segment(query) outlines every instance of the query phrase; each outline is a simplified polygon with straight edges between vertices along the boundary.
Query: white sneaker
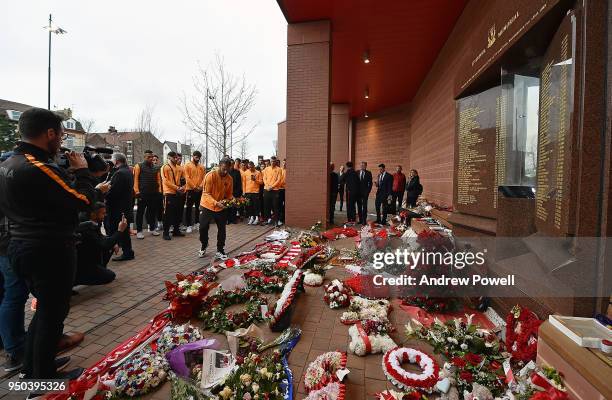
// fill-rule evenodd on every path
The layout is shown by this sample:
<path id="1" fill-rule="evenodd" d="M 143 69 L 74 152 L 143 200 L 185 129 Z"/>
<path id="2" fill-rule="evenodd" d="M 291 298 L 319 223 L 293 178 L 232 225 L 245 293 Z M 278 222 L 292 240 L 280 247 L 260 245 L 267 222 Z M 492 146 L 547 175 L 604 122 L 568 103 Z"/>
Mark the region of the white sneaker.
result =
<path id="1" fill-rule="evenodd" d="M 272 224 L 273 222 L 271 218 L 270 217 L 266 223 L 268 225 Z"/>
<path id="2" fill-rule="evenodd" d="M 160 234 L 160 232 L 156 230 L 152 230 L 154 231 L 151 231 L 151 234 L 154 236 L 159 236 Z"/>
<path id="3" fill-rule="evenodd" d="M 198 253 L 198 258 L 204 258 L 206 253 L 205 250 L 199 250 Z"/>
<path id="4" fill-rule="evenodd" d="M 215 254 L 215 258 L 223 261 L 228 259 L 228 257 L 225 253 L 218 251 Z"/>
<path id="5" fill-rule="evenodd" d="M 277 224 L 278 228 L 279 227 L 283 225 L 283 222 L 282 221 L 278 221 Z"/>
<path id="6" fill-rule="evenodd" d="M 136 237 L 139 239 L 144 239 L 145 237 L 142 231 L 138 231 Z"/>
<path id="7" fill-rule="evenodd" d="M 248 225 L 252 225 L 254 222 L 254 217 L 250 217 L 248 221 Z"/>
<path id="8" fill-rule="evenodd" d="M 186 230 L 186 233 L 189 234 L 193 232 L 193 230 L 192 226 L 188 226 Z"/>

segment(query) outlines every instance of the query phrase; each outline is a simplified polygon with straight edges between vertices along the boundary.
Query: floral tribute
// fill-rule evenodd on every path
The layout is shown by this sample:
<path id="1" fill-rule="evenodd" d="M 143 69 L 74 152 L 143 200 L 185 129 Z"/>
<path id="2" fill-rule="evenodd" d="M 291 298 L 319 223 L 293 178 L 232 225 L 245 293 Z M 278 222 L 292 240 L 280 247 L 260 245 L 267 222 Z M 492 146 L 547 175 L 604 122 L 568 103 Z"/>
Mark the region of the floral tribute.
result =
<path id="1" fill-rule="evenodd" d="M 531 360 L 535 360 L 537 352 L 537 345 L 538 331 L 539 327 L 543 321 L 539 320 L 536 314 L 524 307 L 517 305 L 511 311 L 506 318 L 506 347 L 511 354 L 513 359 L 521 363 L 526 363 Z"/>
<path id="2" fill-rule="evenodd" d="M 308 395 L 304 400 L 345 400 L 346 390 L 345 385 L 339 382 L 331 382 L 325 386 L 320 389 L 311 391 Z"/>
<path id="3" fill-rule="evenodd" d="M 452 243 L 449 237 L 445 235 L 440 234 L 439 232 L 427 229 L 420 232 L 417 237 L 417 243 L 426 251 L 449 251 L 453 249 Z"/>
<path id="4" fill-rule="evenodd" d="M 185 324 L 183 325 L 168 325 L 162 330 L 161 334 L 156 343 L 157 347 L 157 351 L 163 355 L 169 352 L 178 346 L 196 341 L 202 339 L 202 336 L 199 329 L 189 324 Z"/>
<path id="5" fill-rule="evenodd" d="M 192 317 L 194 313 L 198 310 L 204 298 L 216 284 L 210 283 L 208 275 L 188 275 L 176 274 L 177 282 L 173 283 L 169 281 L 165 281 L 166 293 L 164 299 L 170 302 L 168 309 L 173 319 L 188 319 Z"/>
<path id="6" fill-rule="evenodd" d="M 333 382 L 340 382 L 344 376 L 343 371 L 346 367 L 347 359 L 346 353 L 335 351 L 320 354 L 314 361 L 310 363 L 306 370 L 304 378 L 304 382 L 307 392 L 318 390 Z"/>
<path id="7" fill-rule="evenodd" d="M 295 268 L 302 268 L 306 266 L 310 262 L 314 259 L 324 250 L 323 246 L 318 245 L 318 246 L 311 247 L 307 248 L 303 248 L 302 250 L 296 257 L 289 261 L 288 265 Z"/>
<path id="8" fill-rule="evenodd" d="M 318 273 L 317 273 L 309 271 L 305 273 L 304 278 L 304 283 L 306 286 L 317 287 L 322 285 L 323 284 L 324 276 Z"/>
<path id="9" fill-rule="evenodd" d="M 247 206 L 250 202 L 249 198 L 243 197 L 232 197 L 234 198 L 221 200 L 221 204 L 226 208 L 230 208 L 232 207 L 237 208 L 241 208 Z"/>
<path id="10" fill-rule="evenodd" d="M 258 399 L 265 400 L 284 400 L 289 383 L 288 378 L 282 363 L 281 353 L 276 351 L 268 355 L 260 355 L 253 353 L 243 359 L 237 360 L 237 368 L 227 377 L 222 386 L 216 395 L 215 399 L 227 400 L 232 399 L 253 400 Z"/>
<path id="11" fill-rule="evenodd" d="M 349 351 L 359 356 L 364 356 L 368 354 L 372 354 L 383 353 L 397 346 L 388 334 L 388 325 L 383 322 L 375 320 L 364 320 L 352 325 L 349 329 L 349 334 L 350 340 L 349 347 Z"/>
<path id="12" fill-rule="evenodd" d="M 323 298 L 326 304 L 332 309 L 347 307 L 350 303 L 351 295 L 352 294 L 350 288 L 344 286 L 340 280 L 336 279 L 324 286 L 325 294 Z"/>
<path id="13" fill-rule="evenodd" d="M 392 390 L 385 390 L 387 391 L 380 392 L 375 394 L 376 400 L 427 400 L 428 398 L 417 390 L 414 390 L 406 392 L 399 392 Z"/>
<path id="14" fill-rule="evenodd" d="M 503 352 L 503 343 L 499 341 L 496 335 L 484 329 L 480 329 L 472 323 L 473 315 L 468 315 L 465 322 L 460 319 L 451 319 L 443 323 L 437 319 L 427 328 L 414 319 L 406 325 L 406 332 L 408 336 L 427 341 L 434 349 L 435 353 L 443 354 L 452 364 L 452 375 L 460 393 L 473 391 L 474 382 L 489 389 L 494 396 L 501 394 L 505 386 L 505 375 L 502 364 L 506 356 Z"/>
<path id="15" fill-rule="evenodd" d="M 265 264 L 252 268 L 243 274 L 244 280 L 248 289 L 263 293 L 272 293 L 281 292 L 289 278 L 289 273 L 282 269 L 277 269 L 271 264 Z"/>
<path id="16" fill-rule="evenodd" d="M 431 393 L 439 378 L 439 366 L 432 357 L 425 353 L 415 349 L 403 347 L 397 347 L 388 351 L 384 354 L 382 363 L 383 371 L 389 381 L 399 388 L 407 390 L 417 388 Z M 403 363 L 411 363 L 416 364 L 423 370 L 419 374 L 406 371 L 401 365 Z"/>
<path id="17" fill-rule="evenodd" d="M 237 289 L 229 291 L 220 290 L 213 295 L 207 297 L 203 303 L 198 317 L 203 320 L 204 329 L 209 329 L 218 332 L 229 331 L 233 331 L 239 328 L 246 328 L 252 323 L 256 323 L 264 321 L 264 316 L 262 316 L 261 305 L 267 306 L 267 299 L 259 293 L 248 289 Z M 246 304 L 244 309 L 238 312 L 231 312 L 224 310 L 228 307 L 237 304 Z"/>
<path id="18" fill-rule="evenodd" d="M 316 239 L 312 234 L 304 232 L 303 232 L 299 235 L 298 240 L 300 247 L 305 248 L 309 248 L 318 246 L 318 243 Z"/>
<path id="19" fill-rule="evenodd" d="M 430 313 L 447 313 L 459 311 L 461 308 L 461 303 L 458 299 L 451 297 L 439 297 L 417 296 L 411 296 L 402 300 L 402 303 L 406 305 L 418 307 Z"/>
<path id="20" fill-rule="evenodd" d="M 303 277 L 303 270 L 296 270 L 289 280 L 285 285 L 280 297 L 277 301 L 271 320 L 271 324 L 274 325 L 288 310 L 292 303 L 294 299 L 299 286 L 301 285 Z"/>
<path id="21" fill-rule="evenodd" d="M 164 356 L 149 350 L 144 350 L 134 354 L 119 367 L 115 373 L 114 388 L 114 393 L 118 396 L 134 397 L 143 395 L 152 391 L 165 381 L 167 377 L 168 365 Z"/>
<path id="22" fill-rule="evenodd" d="M 341 322 L 348 325 L 353 324 L 361 320 L 376 320 L 388 324 L 388 313 L 391 307 L 389 300 L 383 299 L 371 300 L 358 296 L 353 296 L 350 301 L 349 309 L 341 315 Z"/>
<path id="23" fill-rule="evenodd" d="M 261 259 L 278 260 L 286 254 L 289 249 L 286 245 L 275 243 L 266 243 L 256 247 L 255 252 Z"/>

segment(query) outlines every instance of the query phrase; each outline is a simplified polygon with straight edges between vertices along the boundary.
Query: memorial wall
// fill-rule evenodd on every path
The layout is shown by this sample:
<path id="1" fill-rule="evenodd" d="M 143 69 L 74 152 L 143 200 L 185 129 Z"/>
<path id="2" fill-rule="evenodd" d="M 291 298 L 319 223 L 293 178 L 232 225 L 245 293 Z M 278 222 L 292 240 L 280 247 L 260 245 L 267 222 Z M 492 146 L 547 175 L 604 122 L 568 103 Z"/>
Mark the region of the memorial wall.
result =
<path id="1" fill-rule="evenodd" d="M 569 221 L 570 209 L 572 157 L 574 137 L 571 125 L 573 108 L 574 62 L 573 48 L 574 16 L 570 14 L 565 17 L 543 59 L 541 73 L 538 143 L 536 206 L 536 226 L 539 232 L 549 235 L 559 236 L 572 233 Z"/>

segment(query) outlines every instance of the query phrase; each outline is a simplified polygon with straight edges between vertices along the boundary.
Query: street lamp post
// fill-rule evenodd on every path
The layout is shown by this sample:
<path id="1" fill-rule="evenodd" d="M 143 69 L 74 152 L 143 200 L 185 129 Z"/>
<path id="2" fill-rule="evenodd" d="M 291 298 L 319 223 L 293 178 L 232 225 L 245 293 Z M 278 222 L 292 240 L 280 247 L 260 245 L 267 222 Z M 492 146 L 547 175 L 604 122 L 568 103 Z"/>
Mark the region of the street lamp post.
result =
<path id="1" fill-rule="evenodd" d="M 205 147 L 205 160 L 206 168 L 208 168 L 208 164 L 209 158 L 208 160 L 209 148 L 209 134 L 208 130 L 209 122 L 209 99 L 214 101 L 215 97 L 209 94 L 209 91 L 207 87 L 206 92 L 206 102 L 205 133 L 205 140 L 206 138 Z"/>
<path id="2" fill-rule="evenodd" d="M 48 30 L 48 110 L 50 110 L 51 83 L 51 41 L 52 33 L 59 34 L 63 34 L 68 32 L 59 27 L 53 27 L 52 22 L 52 14 L 49 14 L 49 23 L 47 27 L 43 27 Z"/>

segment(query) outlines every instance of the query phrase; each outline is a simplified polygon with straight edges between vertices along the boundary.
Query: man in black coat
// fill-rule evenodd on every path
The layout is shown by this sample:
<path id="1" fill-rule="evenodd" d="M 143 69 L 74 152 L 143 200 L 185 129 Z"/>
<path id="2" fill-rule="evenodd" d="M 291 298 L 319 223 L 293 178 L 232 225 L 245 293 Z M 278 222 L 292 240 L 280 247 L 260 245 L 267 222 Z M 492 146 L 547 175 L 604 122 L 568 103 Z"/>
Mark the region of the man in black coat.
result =
<path id="1" fill-rule="evenodd" d="M 116 276 L 114 272 L 106 267 L 113 253 L 118 251 L 120 244 L 129 239 L 128 223 L 125 217 L 119 222 L 116 232 L 109 236 L 103 235 L 100 228 L 106 214 L 106 208 L 104 204 L 99 202 L 94 204 L 91 212 L 87 216 L 86 220 L 80 223 L 76 231 L 79 237 L 77 245 L 77 270 L 74 285 L 100 285 L 107 284 L 113 281 Z"/>
<path id="2" fill-rule="evenodd" d="M 338 174 L 334 171 L 335 167 L 333 163 L 330 163 L 330 178 L 329 185 L 330 183 L 329 193 L 330 197 L 329 202 L 329 223 L 334 224 L 335 203 L 336 203 L 338 192 L 339 182 L 339 178 Z"/>
<path id="3" fill-rule="evenodd" d="M 376 181 L 377 190 L 376 192 L 375 205 L 377 218 L 376 222 L 385 225 L 387 222 L 387 218 L 389 199 L 392 195 L 393 181 L 392 175 L 387 172 L 386 173 L 385 164 L 378 164 L 379 170 L 379 174 Z M 382 209 L 382 220 L 381 217 L 381 207 Z"/>
<path id="4" fill-rule="evenodd" d="M 349 161 L 346 164 L 346 169 L 341 179 L 340 185 L 341 184 L 345 185 L 347 196 L 346 208 L 347 212 L 347 218 L 348 222 L 356 222 L 356 206 L 359 207 L 361 203 L 360 200 L 361 195 L 359 178 L 353 167 L 353 163 Z"/>
<path id="5" fill-rule="evenodd" d="M 234 160 L 231 160 L 230 169 L 228 173 L 232 178 L 232 182 L 233 186 L 232 191 L 233 197 L 236 198 L 241 197 L 243 193 L 242 188 L 242 180 L 241 173 L 239 169 L 234 168 Z M 236 223 L 237 219 L 237 208 L 231 207 L 227 209 L 228 216 L 227 220 L 227 224 Z"/>
<path id="6" fill-rule="evenodd" d="M 360 170 L 357 174 L 359 181 L 359 187 L 360 195 L 357 201 L 358 210 L 359 218 L 359 223 L 363 225 L 367 224 L 368 201 L 370 193 L 372 189 L 373 182 L 372 181 L 372 174 L 367 168 L 367 162 L 362 161 Z"/>
<path id="7" fill-rule="evenodd" d="M 123 217 L 130 220 L 130 216 L 133 212 L 132 200 L 133 194 L 133 176 L 127 164 L 127 160 L 124 154 L 120 153 L 113 153 L 112 160 L 116 169 L 110 181 L 111 187 L 105 197 L 107 214 L 105 225 L 106 234 L 110 236 L 117 232 L 117 228 Z M 134 259 L 134 253 L 132 249 L 131 240 L 128 233 L 127 239 L 123 241 L 121 246 L 123 251 L 122 255 L 113 259 L 113 261 L 125 261 Z"/>

